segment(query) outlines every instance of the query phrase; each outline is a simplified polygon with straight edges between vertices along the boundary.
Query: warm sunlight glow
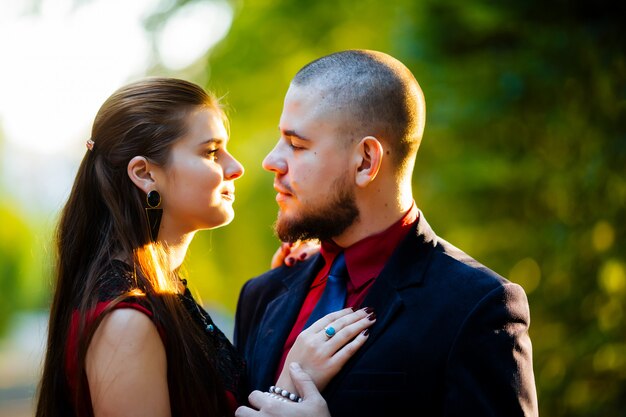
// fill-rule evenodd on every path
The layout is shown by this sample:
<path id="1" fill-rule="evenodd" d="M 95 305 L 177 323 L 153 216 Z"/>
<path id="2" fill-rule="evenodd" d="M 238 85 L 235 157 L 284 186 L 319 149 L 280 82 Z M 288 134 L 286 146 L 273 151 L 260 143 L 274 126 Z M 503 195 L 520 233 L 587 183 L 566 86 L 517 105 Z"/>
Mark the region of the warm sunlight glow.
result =
<path id="1" fill-rule="evenodd" d="M 42 0 L 40 12 L 6 8 L 6 1 L 0 7 L 2 22 L 0 29 L 0 54 L 4 63 L 0 80 L 0 113 L 4 133 L 8 142 L 39 153 L 62 151 L 87 135 L 95 113 L 104 99 L 133 75 L 142 74 L 148 65 L 149 42 L 142 26 L 141 17 L 157 4 L 157 0 L 116 1 L 96 0 L 77 4 L 72 0 Z"/>
<path id="2" fill-rule="evenodd" d="M 228 33 L 232 19 L 232 10 L 225 0 L 195 1 L 179 7 L 157 32 L 154 46 L 145 28 L 145 20 L 149 15 L 171 7 L 173 2 L 165 0 L 91 0 L 87 1 L 65 0 L 41 0 L 37 2 L 0 1 L 0 55 L 2 62 L 0 82 L 0 182 L 11 194 L 31 208 L 40 202 L 56 210 L 69 189 L 78 162 L 84 153 L 92 122 L 102 102 L 116 89 L 129 82 L 144 76 L 157 61 L 169 69 L 180 70 L 194 63 Z"/>

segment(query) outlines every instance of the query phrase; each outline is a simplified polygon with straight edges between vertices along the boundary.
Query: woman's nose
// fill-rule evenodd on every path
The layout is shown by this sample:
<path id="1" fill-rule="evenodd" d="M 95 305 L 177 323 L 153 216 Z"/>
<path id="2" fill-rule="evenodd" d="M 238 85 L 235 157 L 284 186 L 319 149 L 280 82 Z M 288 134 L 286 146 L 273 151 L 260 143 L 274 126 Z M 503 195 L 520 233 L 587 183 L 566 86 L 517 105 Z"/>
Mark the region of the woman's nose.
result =
<path id="1" fill-rule="evenodd" d="M 242 164 L 235 158 L 229 154 L 229 160 L 224 170 L 224 175 L 225 179 L 232 180 L 236 179 L 240 177 L 244 174 L 244 168 Z"/>

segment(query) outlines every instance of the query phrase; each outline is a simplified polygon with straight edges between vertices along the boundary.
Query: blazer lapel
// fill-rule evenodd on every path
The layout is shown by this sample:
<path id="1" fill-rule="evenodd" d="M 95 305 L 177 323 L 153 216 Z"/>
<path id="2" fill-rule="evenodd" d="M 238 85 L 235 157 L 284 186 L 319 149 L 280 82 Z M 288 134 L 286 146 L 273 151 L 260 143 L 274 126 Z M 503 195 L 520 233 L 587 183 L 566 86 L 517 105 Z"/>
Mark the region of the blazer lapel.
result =
<path id="1" fill-rule="evenodd" d="M 372 307 L 376 314 L 376 322 L 370 329 L 370 334 L 367 341 L 344 366 L 338 374 L 326 388 L 325 393 L 329 400 L 332 396 L 335 390 L 358 362 L 360 357 L 368 351 L 384 333 L 386 329 L 398 314 L 402 311 L 403 303 L 400 291 L 404 288 L 421 285 L 432 256 L 433 248 L 437 243 L 437 238 L 425 219 L 421 211 L 418 220 L 412 230 L 397 248 L 372 286 L 363 303 L 363 307 Z"/>
<path id="2" fill-rule="evenodd" d="M 283 287 L 281 293 L 267 305 L 258 330 L 258 335 L 253 351 L 255 356 L 254 365 L 257 370 L 254 374 L 256 380 L 250 381 L 253 389 L 266 389 L 274 383 L 275 372 L 282 354 L 284 344 L 291 330 L 306 296 L 311 282 L 323 262 L 323 257 L 318 256 L 302 268 L 294 267 L 290 273 L 282 278 Z"/>
<path id="3" fill-rule="evenodd" d="M 337 386 L 340 386 L 344 378 L 350 373 L 352 369 L 358 362 L 360 357 L 366 353 L 369 348 L 373 345 L 396 315 L 402 309 L 403 303 L 396 289 L 389 285 L 389 280 L 384 278 L 389 274 L 383 271 L 370 290 L 363 304 L 364 307 L 372 307 L 376 314 L 376 322 L 370 327 L 370 331 L 368 339 L 365 343 L 344 366 L 340 372 L 332 380 L 326 388 L 325 393 L 328 399 L 330 399 Z"/>

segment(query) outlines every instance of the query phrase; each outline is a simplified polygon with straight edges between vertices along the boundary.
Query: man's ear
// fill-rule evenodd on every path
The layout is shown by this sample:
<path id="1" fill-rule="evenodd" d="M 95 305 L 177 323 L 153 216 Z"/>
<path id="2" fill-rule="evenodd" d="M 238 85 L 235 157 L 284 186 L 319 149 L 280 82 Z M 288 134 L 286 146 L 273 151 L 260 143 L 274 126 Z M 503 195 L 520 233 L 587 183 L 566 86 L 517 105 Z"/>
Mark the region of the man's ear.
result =
<path id="1" fill-rule="evenodd" d="M 152 168 L 150 164 L 144 156 L 134 156 L 129 162 L 127 168 L 127 174 L 133 183 L 146 194 L 155 188 L 156 181 L 155 180 L 151 170 Z"/>
<path id="2" fill-rule="evenodd" d="M 383 147 L 379 140 L 372 136 L 368 136 L 361 139 L 357 146 L 358 164 L 356 175 L 356 184 L 360 187 L 364 187 L 374 180 L 380 169 L 382 163 L 383 153 Z"/>

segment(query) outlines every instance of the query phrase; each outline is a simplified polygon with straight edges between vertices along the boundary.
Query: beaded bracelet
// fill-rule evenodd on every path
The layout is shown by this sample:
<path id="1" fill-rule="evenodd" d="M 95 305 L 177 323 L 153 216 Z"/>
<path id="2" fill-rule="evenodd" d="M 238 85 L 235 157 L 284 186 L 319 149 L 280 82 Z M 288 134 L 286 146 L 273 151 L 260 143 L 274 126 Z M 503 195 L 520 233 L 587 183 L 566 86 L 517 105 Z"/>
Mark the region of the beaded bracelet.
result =
<path id="1" fill-rule="evenodd" d="M 302 398 L 288 391 L 276 386 L 272 386 L 268 389 L 270 393 L 275 393 L 294 402 L 302 402 Z"/>
<path id="2" fill-rule="evenodd" d="M 264 392 L 264 394 L 270 397 L 280 401 L 283 402 L 288 402 L 288 400 L 287 399 L 273 393 L 268 392 Z"/>

